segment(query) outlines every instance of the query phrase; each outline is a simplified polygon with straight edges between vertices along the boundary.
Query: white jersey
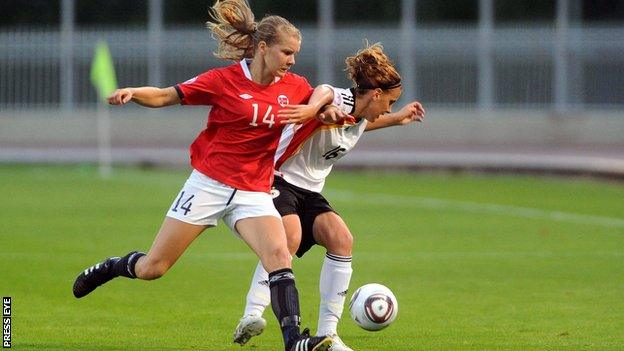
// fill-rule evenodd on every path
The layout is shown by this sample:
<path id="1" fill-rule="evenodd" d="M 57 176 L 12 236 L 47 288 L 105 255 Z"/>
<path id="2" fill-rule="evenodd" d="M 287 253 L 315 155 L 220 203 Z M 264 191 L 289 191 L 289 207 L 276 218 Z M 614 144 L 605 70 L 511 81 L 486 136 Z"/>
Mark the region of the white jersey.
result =
<path id="1" fill-rule="evenodd" d="M 299 126 L 292 126 L 290 130 L 286 131 L 280 141 L 275 165 L 276 175 L 283 177 L 287 182 L 301 188 L 316 192 L 321 192 L 326 178 L 332 170 L 334 164 L 354 147 L 365 130 L 368 121 L 364 118 L 358 119 L 350 116 L 337 124 L 328 125 L 314 119 Z M 355 108 L 355 98 L 353 90 L 330 87 L 334 90 L 334 99 L 333 104 L 348 114 L 352 114 Z"/>

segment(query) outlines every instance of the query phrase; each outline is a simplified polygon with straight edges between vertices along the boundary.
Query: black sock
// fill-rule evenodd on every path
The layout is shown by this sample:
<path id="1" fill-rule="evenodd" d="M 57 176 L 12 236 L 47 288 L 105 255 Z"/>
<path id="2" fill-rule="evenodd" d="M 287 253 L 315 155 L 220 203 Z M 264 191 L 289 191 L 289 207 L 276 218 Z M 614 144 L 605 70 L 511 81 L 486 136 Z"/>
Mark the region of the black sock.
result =
<path id="1" fill-rule="evenodd" d="M 146 255 L 145 253 L 133 251 L 121 258 L 114 264 L 112 269 L 114 273 L 118 276 L 122 276 L 134 279 L 136 278 L 135 269 L 135 265 L 139 258 Z"/>
<path id="2" fill-rule="evenodd" d="M 269 284 L 271 292 L 271 302 L 272 308 L 280 324 L 286 349 L 287 351 L 291 344 L 300 336 L 300 313 L 298 292 L 295 286 L 294 274 L 290 268 L 285 268 L 269 273 Z"/>

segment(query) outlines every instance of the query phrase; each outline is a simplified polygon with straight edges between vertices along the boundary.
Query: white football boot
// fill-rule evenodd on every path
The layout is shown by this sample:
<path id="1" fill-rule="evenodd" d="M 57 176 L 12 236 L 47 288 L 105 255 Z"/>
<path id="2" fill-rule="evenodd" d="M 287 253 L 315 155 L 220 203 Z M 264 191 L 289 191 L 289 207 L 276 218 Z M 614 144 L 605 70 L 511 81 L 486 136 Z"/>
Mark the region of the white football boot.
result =
<path id="1" fill-rule="evenodd" d="M 329 351 L 354 351 L 354 350 L 346 345 L 337 334 L 329 334 L 331 335 L 327 335 L 332 339 L 333 342 L 332 345 L 329 349 Z"/>
<path id="2" fill-rule="evenodd" d="M 241 345 L 241 346 L 245 344 L 254 336 L 260 335 L 266 327 L 266 320 L 260 316 L 248 315 L 241 318 L 235 330 L 233 338 L 233 342 Z"/>

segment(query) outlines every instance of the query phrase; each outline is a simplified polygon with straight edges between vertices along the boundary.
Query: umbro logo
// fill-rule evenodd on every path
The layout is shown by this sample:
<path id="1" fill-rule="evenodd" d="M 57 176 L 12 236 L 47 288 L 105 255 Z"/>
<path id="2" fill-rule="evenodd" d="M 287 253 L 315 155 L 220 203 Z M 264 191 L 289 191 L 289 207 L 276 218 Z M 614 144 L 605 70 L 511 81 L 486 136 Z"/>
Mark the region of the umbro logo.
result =
<path id="1" fill-rule="evenodd" d="M 243 99 L 247 100 L 252 98 L 254 97 L 250 95 L 245 93 L 246 94 L 242 94 L 238 96 L 241 97 Z"/>
<path id="2" fill-rule="evenodd" d="M 269 281 L 267 280 L 261 280 L 263 281 L 258 281 L 258 285 L 259 284 L 263 286 L 267 286 L 268 288 L 269 284 Z"/>
<path id="3" fill-rule="evenodd" d="M 346 291 L 338 292 L 337 295 L 342 296 L 346 296 L 348 292 L 348 290 L 344 290 Z"/>

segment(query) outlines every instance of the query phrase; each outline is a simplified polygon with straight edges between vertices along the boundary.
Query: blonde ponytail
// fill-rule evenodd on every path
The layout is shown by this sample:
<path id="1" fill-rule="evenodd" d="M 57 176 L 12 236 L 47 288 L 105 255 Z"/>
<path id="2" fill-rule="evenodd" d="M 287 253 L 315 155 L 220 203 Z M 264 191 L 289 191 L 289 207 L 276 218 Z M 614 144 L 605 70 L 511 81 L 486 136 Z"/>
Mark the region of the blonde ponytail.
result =
<path id="1" fill-rule="evenodd" d="M 269 46 L 279 41 L 279 34 L 299 36 L 297 37 L 301 39 L 300 31 L 285 18 L 278 16 L 266 16 L 258 23 L 255 22 L 254 15 L 249 6 L 247 0 L 219 0 L 210 8 L 210 12 L 213 22 L 207 22 L 208 28 L 212 31 L 213 37 L 219 41 L 219 48 L 213 53 L 218 58 L 238 61 L 244 58 L 253 58 L 256 46 L 259 42 L 264 40 Z"/>

